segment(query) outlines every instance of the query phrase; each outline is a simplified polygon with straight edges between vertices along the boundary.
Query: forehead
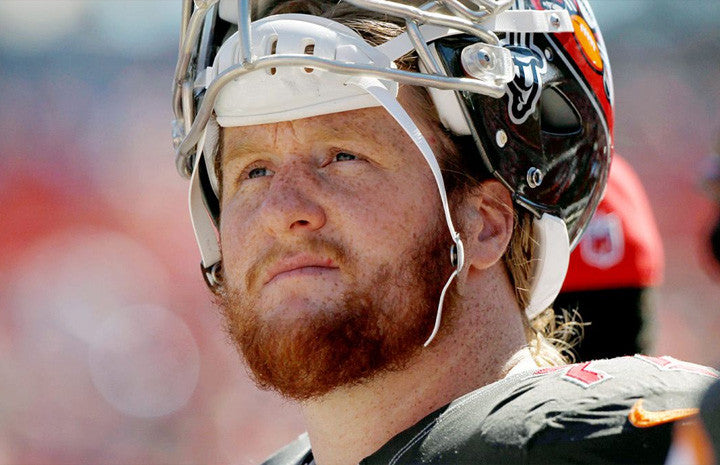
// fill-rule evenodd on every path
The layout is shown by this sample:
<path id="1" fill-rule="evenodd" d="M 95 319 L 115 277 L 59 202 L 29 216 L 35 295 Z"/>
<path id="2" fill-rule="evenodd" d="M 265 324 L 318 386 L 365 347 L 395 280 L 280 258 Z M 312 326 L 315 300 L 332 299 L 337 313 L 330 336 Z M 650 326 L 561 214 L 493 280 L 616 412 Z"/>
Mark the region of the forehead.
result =
<path id="1" fill-rule="evenodd" d="M 222 144 L 222 156 L 256 151 L 266 147 L 285 143 L 302 142 L 339 143 L 346 141 L 373 144 L 388 148 L 392 147 L 405 148 L 412 142 L 405 132 L 389 113 L 381 107 L 373 107 L 300 119 L 292 121 L 240 127 L 223 128 L 221 132 Z M 438 135 L 443 136 L 437 118 L 427 96 L 412 88 L 402 87 L 398 99 L 432 145 Z"/>
<path id="2" fill-rule="evenodd" d="M 265 148 L 296 144 L 358 142 L 382 146 L 407 144 L 409 140 L 402 129 L 383 108 L 369 108 L 312 117 L 291 121 L 250 126 L 222 128 L 223 154 L 251 152 Z"/>

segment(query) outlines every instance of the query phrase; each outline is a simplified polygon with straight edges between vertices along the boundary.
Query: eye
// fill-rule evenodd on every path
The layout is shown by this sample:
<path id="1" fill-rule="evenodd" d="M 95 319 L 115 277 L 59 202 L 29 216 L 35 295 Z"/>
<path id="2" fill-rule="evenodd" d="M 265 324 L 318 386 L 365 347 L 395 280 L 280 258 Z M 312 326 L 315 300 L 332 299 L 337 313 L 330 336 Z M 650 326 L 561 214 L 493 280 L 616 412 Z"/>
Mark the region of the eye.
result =
<path id="1" fill-rule="evenodd" d="M 265 167 L 258 167 L 252 169 L 247 173 L 247 177 L 248 179 L 252 179 L 271 175 L 273 172 L 269 169 Z"/>
<path id="2" fill-rule="evenodd" d="M 342 161 L 349 161 L 358 159 L 358 157 L 357 156 L 350 153 L 344 152 L 339 152 L 334 155 L 333 161 L 339 162 Z"/>

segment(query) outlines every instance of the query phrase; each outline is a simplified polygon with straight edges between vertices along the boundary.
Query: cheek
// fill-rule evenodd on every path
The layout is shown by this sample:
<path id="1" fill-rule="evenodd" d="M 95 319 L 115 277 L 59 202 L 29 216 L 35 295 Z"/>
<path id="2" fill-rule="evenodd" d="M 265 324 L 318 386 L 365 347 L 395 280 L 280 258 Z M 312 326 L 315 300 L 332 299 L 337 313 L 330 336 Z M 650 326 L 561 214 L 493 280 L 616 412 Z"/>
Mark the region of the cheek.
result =
<path id="1" fill-rule="evenodd" d="M 399 260 L 435 226 L 442 209 L 436 185 L 429 167 L 420 164 L 420 169 L 415 166 L 407 166 L 397 172 L 373 173 L 359 173 L 355 176 L 325 178 L 313 197 L 315 202 L 325 210 L 327 222 L 323 228 L 316 232 L 318 237 L 338 241 L 359 257 L 363 256 L 364 267 L 369 269 Z M 230 197 L 223 199 L 220 231 L 225 277 L 230 285 L 244 285 L 244 273 L 264 249 L 273 245 L 277 240 L 266 233 L 261 221 L 259 206 Z"/>
<path id="2" fill-rule="evenodd" d="M 249 253 L 258 249 L 261 245 L 258 239 L 252 235 L 253 231 L 250 224 L 250 217 L 244 209 L 238 208 L 231 203 L 223 204 L 219 231 L 224 273 L 226 281 L 231 285 L 237 286 L 241 281 L 242 270 L 246 269 L 251 257 Z"/>
<path id="3" fill-rule="evenodd" d="M 433 178 L 428 168 L 428 174 L 420 173 L 413 176 L 398 176 L 370 186 L 363 190 L 363 195 L 351 196 L 345 204 L 345 214 L 353 223 L 351 236 L 356 250 L 382 251 L 384 255 L 392 255 L 406 250 L 435 225 L 437 216 L 442 214 L 441 204 Z"/>

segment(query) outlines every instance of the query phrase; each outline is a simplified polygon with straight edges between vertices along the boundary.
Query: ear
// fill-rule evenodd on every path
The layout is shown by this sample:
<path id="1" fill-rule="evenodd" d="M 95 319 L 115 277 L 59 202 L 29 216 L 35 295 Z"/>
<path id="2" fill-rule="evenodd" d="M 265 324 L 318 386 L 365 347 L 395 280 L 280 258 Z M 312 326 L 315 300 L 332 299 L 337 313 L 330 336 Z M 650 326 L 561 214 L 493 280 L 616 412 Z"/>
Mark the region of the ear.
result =
<path id="1" fill-rule="evenodd" d="M 461 207 L 459 211 L 462 216 L 459 220 L 463 226 L 463 236 L 466 260 L 471 268 L 482 270 L 489 268 L 502 258 L 506 250 L 513 232 L 514 214 L 512 199 L 509 190 L 496 180 L 489 180 L 483 182 L 479 187 L 466 194 L 461 202 Z"/>

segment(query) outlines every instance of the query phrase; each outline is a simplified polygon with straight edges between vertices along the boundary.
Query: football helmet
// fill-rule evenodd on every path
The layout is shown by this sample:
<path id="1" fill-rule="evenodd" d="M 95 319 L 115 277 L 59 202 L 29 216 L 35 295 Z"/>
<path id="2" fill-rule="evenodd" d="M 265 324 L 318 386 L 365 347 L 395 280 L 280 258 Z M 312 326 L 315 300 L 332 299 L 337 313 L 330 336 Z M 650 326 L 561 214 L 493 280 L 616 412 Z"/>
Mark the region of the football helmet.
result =
<path id="1" fill-rule="evenodd" d="M 219 215 L 218 184 L 214 166 L 219 127 L 270 123 L 382 105 L 406 131 L 425 158 L 434 175 L 453 242 L 450 254 L 455 270 L 444 289 L 463 265 L 462 240 L 454 228 L 439 164 L 420 131 L 396 98 L 400 84 L 427 87 L 445 128 L 455 135 L 471 137 L 486 169 L 509 189 L 515 203 L 533 214 L 535 251 L 530 303 L 525 312 L 532 318 L 552 303 L 560 288 L 566 272 L 570 248 L 576 243 L 601 198 L 610 165 L 613 121 L 612 79 L 604 43 L 593 14 L 586 0 L 431 0 L 423 5 L 386 0 L 342 0 L 358 8 L 384 14 L 405 25 L 403 33 L 381 45 L 370 45 L 357 32 L 331 19 L 302 14 L 256 15 L 265 5 L 245 0 L 184 0 L 180 52 L 174 80 L 173 104 L 175 115 L 173 131 L 177 167 L 182 175 L 191 178 L 190 209 L 207 283 L 216 287 L 221 259 L 217 230 Z M 395 62 L 411 51 L 417 55 L 419 70 L 400 70 Z"/>

